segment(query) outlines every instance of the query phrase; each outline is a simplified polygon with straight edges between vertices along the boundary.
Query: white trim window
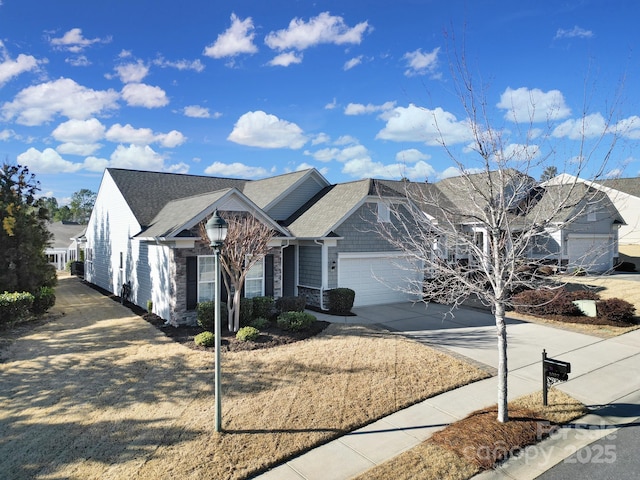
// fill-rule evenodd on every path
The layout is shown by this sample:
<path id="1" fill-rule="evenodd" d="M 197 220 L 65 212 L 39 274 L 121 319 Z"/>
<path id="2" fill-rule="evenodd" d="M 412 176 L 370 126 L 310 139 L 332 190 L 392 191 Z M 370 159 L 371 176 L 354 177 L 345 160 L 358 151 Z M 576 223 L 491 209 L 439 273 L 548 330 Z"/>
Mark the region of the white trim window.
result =
<path id="1" fill-rule="evenodd" d="M 251 298 L 264 295 L 264 258 L 262 258 L 248 270 L 245 280 L 244 288 L 245 294 L 244 293 L 245 298 Z"/>
<path id="2" fill-rule="evenodd" d="M 215 256 L 198 256 L 197 278 L 198 288 L 198 303 L 208 301 L 214 301 L 215 283 Z"/>

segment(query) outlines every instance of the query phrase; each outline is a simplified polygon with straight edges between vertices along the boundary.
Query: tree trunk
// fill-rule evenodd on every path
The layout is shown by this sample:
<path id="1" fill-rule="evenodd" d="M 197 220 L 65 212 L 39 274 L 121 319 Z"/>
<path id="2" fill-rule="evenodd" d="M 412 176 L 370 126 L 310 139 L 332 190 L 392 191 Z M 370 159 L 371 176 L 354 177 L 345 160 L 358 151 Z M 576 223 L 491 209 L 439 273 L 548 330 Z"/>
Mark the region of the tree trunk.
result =
<path id="1" fill-rule="evenodd" d="M 242 293 L 241 289 L 236 289 L 233 296 L 233 307 L 229 311 L 230 331 L 235 332 L 239 331 L 239 319 L 240 313 L 241 293 Z"/>
<path id="2" fill-rule="evenodd" d="M 500 422 L 508 422 L 508 397 L 507 378 L 508 374 L 507 357 L 507 336 L 505 320 L 505 308 L 503 303 L 495 302 L 495 319 L 497 332 L 499 361 L 498 366 L 498 413 L 497 420 Z"/>

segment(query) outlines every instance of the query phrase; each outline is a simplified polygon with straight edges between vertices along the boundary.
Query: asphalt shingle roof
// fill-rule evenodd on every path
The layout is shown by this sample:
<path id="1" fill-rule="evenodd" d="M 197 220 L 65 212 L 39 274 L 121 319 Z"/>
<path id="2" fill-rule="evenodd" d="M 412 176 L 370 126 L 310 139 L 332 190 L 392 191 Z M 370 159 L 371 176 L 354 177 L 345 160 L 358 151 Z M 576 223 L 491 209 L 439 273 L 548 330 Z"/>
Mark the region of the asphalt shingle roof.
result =
<path id="1" fill-rule="evenodd" d="M 640 177 L 636 177 L 632 178 L 623 178 L 604 180 L 598 181 L 596 182 L 606 187 L 614 189 L 633 196 L 640 197 Z"/>
<path id="2" fill-rule="evenodd" d="M 51 243 L 52 248 L 67 248 L 72 242 L 71 238 L 77 237 L 84 233 L 86 226 L 73 222 L 63 222 L 59 221 L 50 223 L 46 226 L 48 230 L 53 236 Z"/>
<path id="3" fill-rule="evenodd" d="M 178 174 L 108 168 L 108 171 L 127 202 L 136 218 L 143 228 L 149 226 L 162 208 L 169 202 L 178 199 L 235 187 L 241 190 L 248 180 Z"/>

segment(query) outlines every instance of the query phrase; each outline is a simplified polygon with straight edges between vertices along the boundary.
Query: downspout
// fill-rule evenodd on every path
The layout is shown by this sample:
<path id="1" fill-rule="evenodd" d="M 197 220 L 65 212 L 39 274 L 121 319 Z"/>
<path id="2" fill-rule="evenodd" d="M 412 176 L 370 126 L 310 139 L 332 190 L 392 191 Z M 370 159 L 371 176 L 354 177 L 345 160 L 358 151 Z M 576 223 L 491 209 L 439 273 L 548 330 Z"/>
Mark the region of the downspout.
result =
<path id="1" fill-rule="evenodd" d="M 286 238 L 286 243 L 285 245 L 284 241 L 281 241 L 280 251 L 281 249 L 280 258 L 281 265 L 280 270 L 281 274 L 280 275 L 280 280 L 281 296 L 284 296 L 284 252 L 283 254 L 284 249 L 290 246 L 290 240 Z"/>
<path id="2" fill-rule="evenodd" d="M 322 277 L 320 291 L 320 309 L 325 311 L 324 304 L 324 291 L 328 285 L 328 250 L 323 240 L 321 241 L 314 238 L 314 243 L 321 246 L 321 273 Z"/>

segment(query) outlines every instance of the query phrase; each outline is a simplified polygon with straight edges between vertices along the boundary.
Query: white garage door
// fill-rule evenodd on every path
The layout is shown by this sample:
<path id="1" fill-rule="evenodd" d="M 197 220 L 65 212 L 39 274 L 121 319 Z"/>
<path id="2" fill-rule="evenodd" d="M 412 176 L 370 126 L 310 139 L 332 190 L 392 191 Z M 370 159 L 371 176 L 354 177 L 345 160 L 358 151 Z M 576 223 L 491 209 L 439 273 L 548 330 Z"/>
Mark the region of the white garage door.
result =
<path id="1" fill-rule="evenodd" d="M 609 235 L 579 235 L 570 235 L 568 241 L 569 270 L 574 271 L 578 269 L 584 270 L 588 272 L 601 273 L 610 270 L 613 266 L 613 241 Z"/>
<path id="2" fill-rule="evenodd" d="M 399 302 L 411 300 L 415 298 L 404 291 L 400 291 L 397 287 L 405 290 L 409 287 L 410 279 L 416 279 L 422 276 L 421 272 L 411 267 L 410 263 L 406 258 L 399 256 L 382 255 L 378 253 L 374 255 L 370 254 L 339 254 L 338 277 L 339 286 L 353 289 L 356 293 L 354 302 L 354 306 L 364 306 Z"/>

